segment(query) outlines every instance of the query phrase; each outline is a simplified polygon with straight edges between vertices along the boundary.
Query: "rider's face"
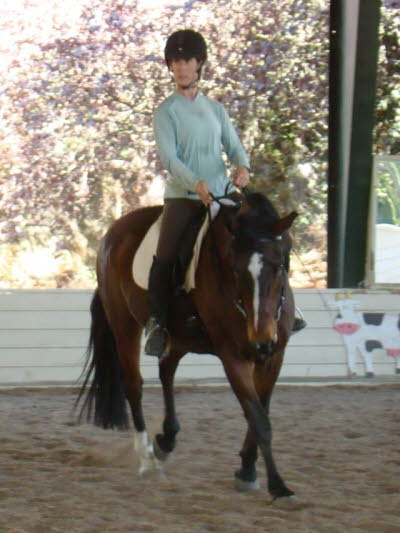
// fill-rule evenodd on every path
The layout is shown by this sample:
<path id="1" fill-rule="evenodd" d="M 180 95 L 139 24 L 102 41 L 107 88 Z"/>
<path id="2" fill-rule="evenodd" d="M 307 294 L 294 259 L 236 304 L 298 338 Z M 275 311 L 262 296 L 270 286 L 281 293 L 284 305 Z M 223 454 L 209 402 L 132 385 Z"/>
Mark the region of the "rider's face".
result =
<path id="1" fill-rule="evenodd" d="M 178 86 L 183 89 L 187 89 L 193 86 L 197 82 L 198 76 L 197 72 L 201 65 L 201 63 L 194 58 L 187 60 L 181 58 L 179 59 L 173 59 L 170 64 L 170 69 L 172 72 L 175 81 Z"/>

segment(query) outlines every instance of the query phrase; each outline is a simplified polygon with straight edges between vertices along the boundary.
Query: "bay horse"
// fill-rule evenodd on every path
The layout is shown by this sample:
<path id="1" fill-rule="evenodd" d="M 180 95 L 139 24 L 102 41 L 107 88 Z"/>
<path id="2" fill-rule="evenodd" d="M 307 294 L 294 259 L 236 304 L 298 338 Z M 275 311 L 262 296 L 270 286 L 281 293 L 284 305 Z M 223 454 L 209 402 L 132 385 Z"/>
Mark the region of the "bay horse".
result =
<path id="1" fill-rule="evenodd" d="M 236 489 L 247 490 L 258 488 L 256 465 L 259 448 L 266 464 L 269 491 L 273 498 L 288 501 L 297 499 L 279 475 L 271 450 L 270 398 L 281 368 L 285 350 L 294 322 L 294 301 L 288 278 L 288 267 L 291 239 L 288 231 L 297 215 L 294 211 L 282 219 L 268 198 L 255 192 L 244 195 L 233 193 L 227 206 L 220 200 L 221 207 L 203 241 L 196 273 L 196 287 L 188 294 L 179 291 L 173 299 L 169 329 L 171 337 L 170 350 L 159 360 L 159 376 L 162 384 L 165 407 L 165 416 L 161 433 L 156 435 L 153 444 L 149 443 L 142 407 L 142 379 L 140 369 L 140 347 L 142 330 L 149 316 L 147 292 L 135 283 L 132 273 L 132 265 L 135 254 L 146 232 L 162 211 L 162 206 L 143 207 L 132 211 L 115 222 L 102 239 L 97 259 L 97 273 L 98 285 L 91 304 L 91 329 L 83 384 L 76 403 L 85 397 L 81 413 L 100 427 L 125 429 L 129 426 L 126 399 L 131 410 L 135 432 L 135 448 L 140 460 L 139 473 L 158 468 L 174 449 L 179 426 L 174 403 L 174 375 L 180 360 L 187 352 L 216 354 L 222 362 L 226 375 L 247 419 L 248 428 L 240 454 L 242 464 L 235 474 Z"/>

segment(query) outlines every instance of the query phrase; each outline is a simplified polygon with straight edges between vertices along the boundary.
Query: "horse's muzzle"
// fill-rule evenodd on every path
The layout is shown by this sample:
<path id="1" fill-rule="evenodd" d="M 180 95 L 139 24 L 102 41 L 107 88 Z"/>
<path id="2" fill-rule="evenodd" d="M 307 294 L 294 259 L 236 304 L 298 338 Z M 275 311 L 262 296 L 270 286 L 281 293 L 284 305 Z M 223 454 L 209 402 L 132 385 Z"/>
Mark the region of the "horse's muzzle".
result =
<path id="1" fill-rule="evenodd" d="M 272 356 L 274 353 L 277 345 L 278 344 L 272 341 L 268 341 L 267 343 L 260 344 L 256 344 L 257 351 L 259 355 L 262 362 L 266 360 L 267 358 Z"/>

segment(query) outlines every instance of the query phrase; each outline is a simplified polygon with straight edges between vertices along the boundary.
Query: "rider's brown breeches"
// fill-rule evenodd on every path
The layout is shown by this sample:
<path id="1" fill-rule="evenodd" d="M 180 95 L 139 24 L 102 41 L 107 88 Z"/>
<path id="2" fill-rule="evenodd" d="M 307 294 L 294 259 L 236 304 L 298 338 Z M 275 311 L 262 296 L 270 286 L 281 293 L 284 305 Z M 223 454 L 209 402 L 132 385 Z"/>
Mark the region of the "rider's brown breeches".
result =
<path id="1" fill-rule="evenodd" d="M 203 205 L 201 201 L 182 198 L 169 198 L 165 200 L 162 221 L 156 255 L 157 260 L 164 264 L 171 264 L 175 261 L 184 231 L 192 217 L 199 213 Z"/>

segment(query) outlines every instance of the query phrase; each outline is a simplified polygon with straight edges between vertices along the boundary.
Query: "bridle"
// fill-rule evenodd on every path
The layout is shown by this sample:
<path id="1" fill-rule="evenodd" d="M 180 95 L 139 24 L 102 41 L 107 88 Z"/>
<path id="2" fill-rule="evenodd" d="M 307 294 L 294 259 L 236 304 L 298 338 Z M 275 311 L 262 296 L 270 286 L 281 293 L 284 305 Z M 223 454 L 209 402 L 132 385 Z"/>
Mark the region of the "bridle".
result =
<path id="1" fill-rule="evenodd" d="M 282 260 L 278 267 L 273 266 L 276 271 L 276 275 L 281 274 L 281 280 L 279 292 L 279 300 L 274 319 L 278 323 L 280 321 L 286 298 L 286 286 L 287 274 L 283 259 L 283 253 L 282 255 Z M 262 363 L 269 357 L 273 355 L 277 342 L 272 340 L 264 344 L 254 344 L 257 354 L 256 363 Z M 233 300 L 233 302 L 236 307 L 243 315 L 248 323 L 249 318 L 243 303 L 243 298 L 239 293 Z M 262 244 L 281 240 L 282 236 L 272 236 L 270 237 L 262 237 L 257 240 L 258 248 L 261 252 L 262 248 Z"/>
<path id="2" fill-rule="evenodd" d="M 279 322 L 286 299 L 286 280 L 287 276 L 283 256 L 282 254 L 281 262 L 277 269 L 277 274 L 281 272 L 281 282 L 279 294 L 279 303 L 274 317 L 276 322 Z M 230 206 L 239 208 L 242 203 L 240 200 L 236 202 L 229 197 L 229 189 L 232 184 L 228 184 L 223 195 L 219 196 L 216 196 L 211 193 L 212 200 L 222 207 Z M 262 245 L 268 242 L 276 242 L 282 240 L 282 235 L 273 235 L 269 236 L 257 237 L 254 248 L 254 252 L 258 250 L 262 251 Z M 247 319 L 247 314 L 242 302 L 243 302 L 242 296 L 238 295 L 234 299 L 234 304 Z M 212 220 L 212 214 L 209 206 L 207 210 L 210 221 Z M 247 196 L 248 190 L 247 192 L 246 187 L 243 191 L 245 196 Z M 217 250 L 216 245 L 215 248 Z"/>
<path id="3" fill-rule="evenodd" d="M 286 297 L 285 294 L 286 280 L 287 276 L 283 258 L 282 254 L 281 262 L 277 268 L 277 274 L 281 272 L 281 279 L 280 290 L 279 303 L 275 315 L 275 319 L 277 323 L 280 320 Z M 268 242 L 276 242 L 282 240 L 282 235 L 275 235 L 277 236 L 262 237 L 257 239 L 256 244 L 255 250 L 262 248 L 259 246 Z"/>

